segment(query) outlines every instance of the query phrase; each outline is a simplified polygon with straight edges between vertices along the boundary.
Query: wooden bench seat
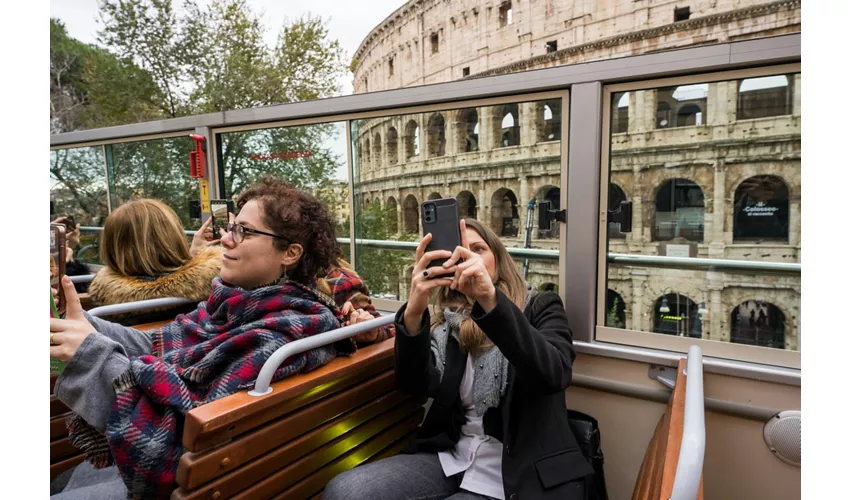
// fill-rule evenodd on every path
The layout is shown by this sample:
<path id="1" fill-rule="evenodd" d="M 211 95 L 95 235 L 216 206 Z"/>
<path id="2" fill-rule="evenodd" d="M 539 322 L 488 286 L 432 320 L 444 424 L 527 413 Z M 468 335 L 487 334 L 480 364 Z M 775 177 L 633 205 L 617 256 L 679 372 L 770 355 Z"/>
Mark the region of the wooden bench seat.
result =
<path id="1" fill-rule="evenodd" d="M 685 368 L 688 361 L 683 358 L 679 362 L 675 387 L 668 402 L 667 408 L 657 424 L 654 434 L 646 450 L 632 498 L 634 500 L 669 500 L 672 493 L 683 435 L 685 410 L 686 382 Z M 702 500 L 703 496 L 703 485 L 701 480 L 697 499 Z"/>
<path id="2" fill-rule="evenodd" d="M 360 349 L 352 357 L 340 357 L 310 373 L 297 375 L 272 384 L 273 393 L 262 397 L 254 397 L 243 391 L 192 410 L 186 416 L 182 441 L 186 451 L 180 460 L 177 476 L 177 488 L 171 496 L 175 499 L 263 498 L 319 498 L 324 485 L 337 474 L 364 462 L 395 455 L 413 438 L 424 415 L 423 402 L 415 400 L 397 390 L 394 372 L 394 340 L 389 340 Z M 81 462 L 83 458 L 79 450 L 70 445 L 64 420 L 70 410 L 51 395 L 51 478 Z M 160 324 L 140 325 L 139 329 L 160 326 L 166 322 Z M 56 380 L 52 376 L 50 393 Z"/>

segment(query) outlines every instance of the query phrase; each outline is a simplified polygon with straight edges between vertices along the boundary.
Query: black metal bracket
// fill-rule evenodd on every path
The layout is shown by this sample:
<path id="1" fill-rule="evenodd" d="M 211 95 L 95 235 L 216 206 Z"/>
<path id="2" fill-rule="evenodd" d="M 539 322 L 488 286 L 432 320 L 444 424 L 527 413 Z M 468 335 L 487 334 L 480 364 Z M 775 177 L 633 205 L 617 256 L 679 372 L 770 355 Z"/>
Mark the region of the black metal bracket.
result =
<path id="1" fill-rule="evenodd" d="M 550 209 L 551 201 L 542 201 L 538 203 L 538 228 L 542 230 L 548 230 L 552 221 L 557 221 L 565 223 L 567 222 L 567 209 L 555 210 Z"/>
<path id="2" fill-rule="evenodd" d="M 608 210 L 608 223 L 620 223 L 620 232 L 625 233 L 631 232 L 632 228 L 632 203 L 629 199 L 621 202 L 617 210 Z"/>

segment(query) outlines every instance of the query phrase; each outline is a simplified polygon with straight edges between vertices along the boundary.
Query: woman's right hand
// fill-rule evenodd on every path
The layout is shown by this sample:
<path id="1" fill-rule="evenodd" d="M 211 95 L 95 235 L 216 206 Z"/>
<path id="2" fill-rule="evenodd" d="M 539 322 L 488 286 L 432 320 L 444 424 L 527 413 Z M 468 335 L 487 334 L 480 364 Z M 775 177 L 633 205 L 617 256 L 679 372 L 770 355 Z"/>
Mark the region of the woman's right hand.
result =
<path id="1" fill-rule="evenodd" d="M 436 250 L 425 253 L 425 249 L 433 237 L 429 232 L 421 241 L 416 250 L 416 260 L 412 274 L 411 287 L 407 304 L 404 315 L 404 326 L 409 334 L 414 335 L 419 333 L 422 317 L 429 304 L 431 295 L 434 289 L 441 286 L 447 287 L 451 285 L 456 266 L 445 268 L 441 266 L 428 267 L 432 260 L 451 257 L 452 253 L 445 250 Z"/>
<path id="2" fill-rule="evenodd" d="M 190 255 L 193 257 L 197 256 L 200 251 L 204 248 L 218 244 L 220 240 L 214 238 L 212 228 L 210 227 L 213 219 L 210 217 L 200 227 L 193 237 L 190 251 Z"/>

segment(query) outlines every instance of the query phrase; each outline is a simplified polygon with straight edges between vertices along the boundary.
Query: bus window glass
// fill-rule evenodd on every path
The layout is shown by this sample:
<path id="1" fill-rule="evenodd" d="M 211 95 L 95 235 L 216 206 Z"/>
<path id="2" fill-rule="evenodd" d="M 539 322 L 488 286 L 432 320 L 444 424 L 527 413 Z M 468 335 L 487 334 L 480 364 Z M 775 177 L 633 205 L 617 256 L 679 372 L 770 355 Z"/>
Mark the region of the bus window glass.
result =
<path id="1" fill-rule="evenodd" d="M 607 227 L 607 251 L 609 256 L 621 254 L 744 261 L 753 266 L 723 271 L 676 266 L 641 266 L 639 261 L 622 264 L 609 262 L 605 275 L 606 287 L 599 292 L 605 305 L 597 324 L 613 328 L 794 351 L 800 351 L 800 274 L 796 271 L 770 273 L 758 266 L 762 263 L 800 263 L 801 173 L 800 73 L 612 93 L 609 159 L 608 209 L 617 208 L 611 202 L 632 201 L 632 232 L 622 233 L 618 223 Z M 629 114 L 622 113 L 626 93 L 633 97 L 628 100 Z M 621 122 L 637 117 L 631 124 Z"/>
<path id="2" fill-rule="evenodd" d="M 81 227 L 101 227 L 109 212 L 107 181 L 103 146 L 94 146 L 68 149 L 58 149 L 50 151 L 50 199 L 53 210 L 51 214 L 52 220 L 61 216 L 72 216 Z M 99 263 L 98 253 L 95 244 L 98 233 L 85 231 L 80 234 L 80 246 L 75 257 L 87 262 Z"/>
<path id="3" fill-rule="evenodd" d="M 292 184 L 317 196 L 327 204 L 336 220 L 338 237 L 347 237 L 350 233 L 348 219 L 349 197 L 345 132 L 345 123 L 340 122 L 301 126 L 269 128 L 223 133 L 219 135 L 219 151 L 223 174 L 224 198 L 235 199 L 246 188 L 266 175 L 282 178 Z M 348 257 L 347 245 L 343 252 Z"/>
<path id="4" fill-rule="evenodd" d="M 459 216 L 475 218 L 494 231 L 508 248 L 531 248 L 548 250 L 551 255 L 529 259 L 515 256 L 514 261 L 528 282 L 539 289 L 557 290 L 560 224 L 555 220 L 545 228 L 539 228 L 538 213 L 542 201 L 554 212 L 561 208 L 561 194 L 566 184 L 561 178 L 561 147 L 563 108 L 560 96 L 543 100 L 512 102 L 489 106 L 466 106 L 456 109 L 396 115 L 352 121 L 351 134 L 354 169 L 354 202 L 355 232 L 357 239 L 405 242 L 412 248 L 421 237 L 420 206 L 424 201 L 452 197 L 457 199 Z M 404 301 L 409 290 L 414 251 L 382 248 L 371 243 L 359 243 L 355 246 L 357 269 L 367 280 L 376 296 Z"/>
<path id="5" fill-rule="evenodd" d="M 146 141 L 119 143 L 106 146 L 106 155 L 110 181 L 110 195 L 113 209 L 131 200 L 142 198 L 150 198 L 159 200 L 174 209 L 186 229 L 191 229 L 197 227 L 189 219 L 189 201 L 199 199 L 199 180 L 191 178 L 189 171 L 189 153 L 195 149 L 194 141 L 187 136 L 170 137 Z"/>

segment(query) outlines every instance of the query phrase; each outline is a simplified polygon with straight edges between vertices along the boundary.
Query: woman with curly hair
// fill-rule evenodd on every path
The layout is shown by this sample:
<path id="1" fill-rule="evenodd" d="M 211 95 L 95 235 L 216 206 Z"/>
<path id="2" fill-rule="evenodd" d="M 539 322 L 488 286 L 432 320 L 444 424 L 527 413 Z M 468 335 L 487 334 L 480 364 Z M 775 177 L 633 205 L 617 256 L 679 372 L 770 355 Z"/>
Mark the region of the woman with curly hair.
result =
<path id="1" fill-rule="evenodd" d="M 325 277 L 335 260 L 336 242 L 332 219 L 319 200 L 279 180 L 268 178 L 244 191 L 236 203 L 240 211 L 221 240 L 224 250 L 220 275 L 212 281 L 212 294 L 190 314 L 182 315 L 159 330 L 142 332 L 86 315 L 69 280 L 63 280 L 68 304 L 65 319 L 51 319 L 51 357 L 68 363 L 55 385 L 55 395 L 75 413 L 68 421 L 71 442 L 85 451 L 88 461 L 73 471 L 65 489 L 54 498 L 145 498 L 169 496 L 174 487 L 179 459 L 183 452 L 181 430 L 187 411 L 252 386 L 265 360 L 280 347 L 292 341 L 338 328 L 345 318 L 332 299 L 316 289 L 317 277 Z M 352 340 L 317 348 L 293 357 L 276 371 L 274 380 L 319 368 L 340 353 L 354 350 Z"/>

